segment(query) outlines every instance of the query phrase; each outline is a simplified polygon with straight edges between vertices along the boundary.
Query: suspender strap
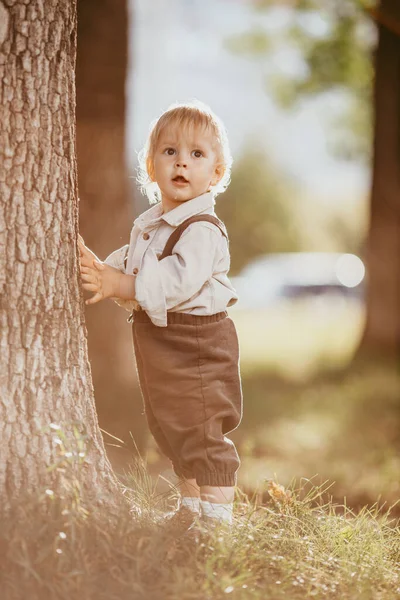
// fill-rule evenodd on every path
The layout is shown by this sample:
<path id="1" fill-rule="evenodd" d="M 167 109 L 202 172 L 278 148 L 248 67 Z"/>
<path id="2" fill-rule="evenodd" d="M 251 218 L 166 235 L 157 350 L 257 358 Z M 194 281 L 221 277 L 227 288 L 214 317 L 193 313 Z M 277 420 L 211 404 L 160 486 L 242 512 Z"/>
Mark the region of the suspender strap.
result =
<path id="1" fill-rule="evenodd" d="M 201 221 L 207 221 L 212 223 L 218 227 L 223 235 L 228 239 L 228 237 L 224 231 L 222 223 L 218 218 L 213 215 L 205 214 L 197 215 L 190 217 L 181 223 L 172 233 L 168 239 L 165 246 L 163 253 L 160 255 L 159 260 L 171 255 L 174 247 L 180 238 L 180 237 L 183 232 L 188 226 L 194 222 Z"/>

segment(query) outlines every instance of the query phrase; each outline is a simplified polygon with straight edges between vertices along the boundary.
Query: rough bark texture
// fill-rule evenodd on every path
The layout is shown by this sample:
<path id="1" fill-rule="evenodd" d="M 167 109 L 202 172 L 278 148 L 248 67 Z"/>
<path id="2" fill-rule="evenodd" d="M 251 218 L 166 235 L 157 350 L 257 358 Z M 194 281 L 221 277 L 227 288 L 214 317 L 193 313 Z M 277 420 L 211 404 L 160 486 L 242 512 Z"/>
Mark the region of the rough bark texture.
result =
<path id="1" fill-rule="evenodd" d="M 125 158 L 125 121 L 126 103 L 125 88 L 127 65 L 127 0 L 79 0 L 78 5 L 77 104 L 77 131 L 78 173 L 80 204 L 80 231 L 87 245 L 102 259 L 113 250 L 129 242 L 129 236 L 133 219 L 133 205 L 129 198 L 128 176 Z M 97 408 L 102 427 L 111 433 L 129 442 L 129 430 L 133 435 L 140 449 L 143 445 L 145 427 L 133 356 L 131 328 L 127 323 L 128 313 L 109 301 L 86 307 L 86 320 L 88 329 L 89 355 L 91 361 Z M 113 460 L 124 457 L 123 451 L 118 450 L 113 453 Z"/>
<path id="2" fill-rule="evenodd" d="M 7 0 L 0 3 L 0 297 L 1 388 L 0 393 L 0 496 L 2 508 L 23 493 L 37 490 L 50 484 L 55 472 L 43 474 L 44 467 L 56 461 L 60 447 L 46 428 L 52 423 L 60 424 L 68 437 L 71 430 L 69 423 L 76 421 L 83 423 L 89 436 L 89 461 L 83 464 L 84 476 L 89 489 L 101 492 L 112 489 L 115 483 L 98 426 L 88 356 L 77 250 L 78 210 L 75 147 L 75 84 L 74 75 L 76 48 L 76 2 L 69 0 L 38 0 L 27 3 L 22 0 Z"/>
<path id="3" fill-rule="evenodd" d="M 368 268 L 367 321 L 364 335 L 360 349 L 361 353 L 395 355 L 400 356 L 400 38 L 393 29 L 381 24 L 379 28 L 379 42 L 376 55 L 375 106 L 375 127 L 373 181 L 371 198 L 370 221 L 366 260 Z M 381 7 L 384 15 L 391 18 L 391 23 L 400 23 L 400 8 L 396 6 L 397 0 L 383 0 Z"/>

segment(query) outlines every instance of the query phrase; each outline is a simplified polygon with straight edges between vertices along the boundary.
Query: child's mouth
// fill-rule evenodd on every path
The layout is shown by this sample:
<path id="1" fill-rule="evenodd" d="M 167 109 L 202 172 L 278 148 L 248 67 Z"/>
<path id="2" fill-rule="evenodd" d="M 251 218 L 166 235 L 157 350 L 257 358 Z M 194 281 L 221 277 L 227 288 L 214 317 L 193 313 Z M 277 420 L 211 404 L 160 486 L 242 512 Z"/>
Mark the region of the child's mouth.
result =
<path id="1" fill-rule="evenodd" d="M 190 183 L 182 176 L 178 176 L 172 179 L 172 180 L 174 184 L 179 185 L 184 185 L 188 183 Z"/>

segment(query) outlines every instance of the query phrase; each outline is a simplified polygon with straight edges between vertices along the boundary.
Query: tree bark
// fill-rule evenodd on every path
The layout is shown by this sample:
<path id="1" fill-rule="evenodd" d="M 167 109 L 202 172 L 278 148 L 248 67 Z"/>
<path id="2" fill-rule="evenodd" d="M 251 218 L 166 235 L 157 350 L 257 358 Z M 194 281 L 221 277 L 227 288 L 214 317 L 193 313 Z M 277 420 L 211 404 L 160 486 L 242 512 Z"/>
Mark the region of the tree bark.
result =
<path id="1" fill-rule="evenodd" d="M 133 220 L 133 204 L 129 200 L 128 176 L 125 158 L 125 132 L 127 52 L 127 0 L 79 0 L 78 5 L 77 104 L 77 127 L 78 173 L 80 204 L 80 226 L 82 235 L 89 247 L 102 259 L 113 250 L 129 242 L 129 236 Z M 101 425 L 112 434 L 129 442 L 129 432 L 131 430 L 140 449 L 143 445 L 144 435 L 146 431 L 134 364 L 131 329 L 127 322 L 128 313 L 109 301 L 86 307 L 86 321 L 88 329 L 89 353 L 92 370 L 97 408 Z M 113 455 L 114 460 L 124 455 L 119 451 Z"/>
<path id="2" fill-rule="evenodd" d="M 87 346 L 77 249 L 78 209 L 75 140 L 75 104 L 76 0 L 49 0 L 26 3 L 22 0 L 7 0 L 0 3 L 0 155 L 0 312 L 1 376 L 0 427 L 1 452 L 0 471 L 0 502 L 3 510 L 22 494 L 36 491 L 55 482 L 58 475 L 56 470 L 46 473 L 45 468 L 60 459 L 60 445 L 48 427 L 52 422 L 62 427 L 58 434 L 66 436 L 64 462 L 80 461 L 87 489 L 100 493 L 115 490 L 116 482 L 106 455 L 96 415 Z M 67 447 L 76 438 L 71 422 L 79 422 L 88 434 L 87 456 L 78 456 L 75 448 Z"/>
<path id="3" fill-rule="evenodd" d="M 366 325 L 359 353 L 376 354 L 400 357 L 400 37 L 385 25 L 379 24 L 379 40 L 376 55 L 375 102 L 375 125 L 373 178 L 370 205 L 370 225 L 366 251 L 366 260 L 368 273 L 367 290 L 367 314 Z M 400 22 L 400 9 L 396 7 L 394 0 L 382 0 L 381 11 L 386 17 L 391 16 L 391 23 Z"/>

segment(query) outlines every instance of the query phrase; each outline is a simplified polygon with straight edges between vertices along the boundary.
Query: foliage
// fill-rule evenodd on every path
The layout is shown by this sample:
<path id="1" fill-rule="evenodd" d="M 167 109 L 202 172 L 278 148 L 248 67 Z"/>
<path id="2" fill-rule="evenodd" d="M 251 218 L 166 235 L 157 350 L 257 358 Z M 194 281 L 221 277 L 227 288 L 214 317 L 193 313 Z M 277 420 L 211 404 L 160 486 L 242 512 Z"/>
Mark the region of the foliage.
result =
<path id="1" fill-rule="evenodd" d="M 238 273 L 252 258 L 265 253 L 295 251 L 300 250 L 300 234 L 296 220 L 295 193 L 294 183 L 288 179 L 288 175 L 275 166 L 261 149 L 252 146 L 247 148 L 234 166 L 230 185 L 217 205 L 218 216 L 225 222 L 229 233 L 231 258 L 231 274 Z"/>
<path id="2" fill-rule="evenodd" d="M 333 484 L 327 481 L 315 486 L 314 476 L 294 479 L 284 486 L 275 477 L 265 476 L 268 471 L 265 454 L 256 471 L 263 476 L 258 488 L 247 494 L 240 484 L 236 490 L 233 528 L 229 530 L 216 526 L 203 534 L 176 539 L 174 532 L 165 532 L 160 524 L 164 513 L 176 503 L 178 491 L 173 485 L 163 494 L 157 493 L 157 482 L 149 476 L 148 466 L 140 456 L 124 476 L 124 495 L 116 495 L 111 504 L 101 505 L 86 494 L 84 463 L 79 455 L 86 452 L 85 429 L 77 426 L 69 440 L 60 427 L 52 428 L 63 461 L 54 463 L 63 470 L 65 488 L 26 497 L 12 508 L 12 514 L 0 520 L 0 587 L 2 600 L 55 600 L 75 597 L 90 600 L 136 599 L 141 600 L 216 600 L 228 597 L 237 600 L 273 598 L 360 599 L 394 600 L 400 594 L 400 528 L 394 512 L 395 504 L 383 511 L 383 507 L 362 505 L 359 510 L 351 509 L 347 501 L 336 505 L 331 494 Z M 346 373 L 340 386 L 328 379 L 308 388 L 287 389 L 285 395 L 264 380 L 259 387 L 262 408 L 252 415 L 250 403 L 246 418 L 253 418 L 252 429 L 255 436 L 255 449 L 272 452 L 276 444 L 275 460 L 290 450 L 301 462 L 306 450 L 294 437 L 293 427 L 282 428 L 275 420 L 268 435 L 259 431 L 263 424 L 274 422 L 274 413 L 283 410 L 300 424 L 301 411 L 320 416 L 339 407 L 347 444 L 337 434 L 331 437 L 335 452 L 330 461 L 336 464 L 339 451 L 352 464 L 354 487 L 369 474 L 370 464 L 364 471 L 359 467 L 367 462 L 360 453 L 362 438 L 366 438 L 363 449 L 377 437 L 383 442 L 397 406 L 398 372 L 373 365 L 364 365 L 359 371 Z M 309 452 L 313 469 L 320 465 L 315 448 Z M 347 484 L 345 488 L 353 499 L 355 491 Z M 317 431 L 321 439 L 326 435 L 326 428 Z M 303 424 L 303 438 L 309 440 Z"/>
<path id="3" fill-rule="evenodd" d="M 281 71 L 269 73 L 268 88 L 280 105 L 286 108 L 292 107 L 302 99 L 333 91 L 340 94 L 344 101 L 340 116 L 334 124 L 337 129 L 332 147 L 333 152 L 345 158 L 369 158 L 372 133 L 372 89 L 373 73 L 372 56 L 376 40 L 376 30 L 366 9 L 375 4 L 374 0 L 292 0 L 284 2 L 280 0 L 259 0 L 254 3 L 258 11 L 272 15 L 278 10 L 285 12 L 286 24 L 283 31 L 257 27 L 256 31 L 232 38 L 228 42 L 229 47 L 236 52 L 268 57 L 270 65 L 272 57 L 284 49 L 286 53 L 291 52 L 301 63 L 295 74 L 286 74 Z"/>
<path id="4" fill-rule="evenodd" d="M 134 471 L 131 483 L 145 510 L 137 517 L 130 511 L 127 503 L 118 502 L 118 519 L 110 521 L 107 509 L 99 511 L 87 506 L 89 517 L 83 520 L 76 517 L 74 526 L 65 532 L 65 516 L 56 510 L 55 502 L 46 514 L 33 502 L 16 507 L 13 517 L 1 523 L 2 569 L 0 575 L 1 600 L 15 600 L 26 597 L 32 600 L 75 598 L 93 599 L 184 600 L 216 600 L 228 597 L 235 599 L 290 598 L 294 600 L 310 596 L 317 599 L 339 597 L 345 600 L 354 598 L 391 600 L 399 596 L 399 529 L 389 511 L 383 515 L 375 508 L 365 508 L 356 515 L 347 507 L 323 500 L 329 485 L 314 486 L 309 480 L 293 481 L 287 489 L 274 480 L 265 480 L 266 500 L 238 493 L 235 502 L 235 523 L 230 531 L 218 526 L 197 537 L 181 537 L 178 544 L 172 533 L 164 533 L 157 521 L 160 515 L 159 503 L 141 477 L 147 470 L 139 465 Z"/>

